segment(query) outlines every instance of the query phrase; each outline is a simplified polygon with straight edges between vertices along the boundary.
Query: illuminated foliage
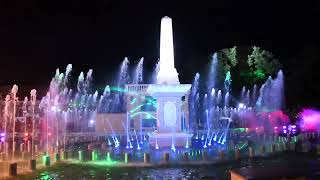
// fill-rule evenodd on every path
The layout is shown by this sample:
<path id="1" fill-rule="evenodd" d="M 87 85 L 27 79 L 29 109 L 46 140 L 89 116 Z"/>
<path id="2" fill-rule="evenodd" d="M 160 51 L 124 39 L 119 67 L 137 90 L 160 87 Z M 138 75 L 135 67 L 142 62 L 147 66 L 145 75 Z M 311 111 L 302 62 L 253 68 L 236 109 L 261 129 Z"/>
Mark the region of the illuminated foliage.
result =
<path id="1" fill-rule="evenodd" d="M 248 56 L 247 62 L 250 68 L 250 72 L 258 79 L 263 79 L 266 77 L 266 73 L 268 75 L 272 75 L 276 73 L 280 68 L 281 66 L 278 60 L 274 59 L 274 55 L 271 53 L 265 50 L 263 50 L 259 47 L 253 46 L 252 49 L 252 53 L 249 55 Z"/>
<path id="2" fill-rule="evenodd" d="M 237 55 L 237 48 L 235 45 L 233 48 L 229 48 L 223 49 L 218 52 L 218 58 L 220 65 L 222 65 L 224 72 L 225 73 L 226 73 L 231 70 L 231 68 L 236 66 L 238 64 Z"/>
<path id="3" fill-rule="evenodd" d="M 226 82 L 229 82 L 228 78 L 232 76 L 233 78 L 234 86 L 240 86 L 240 84 L 236 84 L 241 81 L 241 86 L 253 86 L 254 84 L 258 84 L 266 80 L 267 77 L 275 75 L 277 71 L 281 68 L 281 65 L 271 52 L 264 50 L 259 47 L 253 46 L 252 48 L 240 47 L 241 48 L 236 47 L 223 49 L 218 52 L 218 61 L 217 74 L 219 84 L 222 84 L 224 81 L 224 85 L 226 88 Z"/>

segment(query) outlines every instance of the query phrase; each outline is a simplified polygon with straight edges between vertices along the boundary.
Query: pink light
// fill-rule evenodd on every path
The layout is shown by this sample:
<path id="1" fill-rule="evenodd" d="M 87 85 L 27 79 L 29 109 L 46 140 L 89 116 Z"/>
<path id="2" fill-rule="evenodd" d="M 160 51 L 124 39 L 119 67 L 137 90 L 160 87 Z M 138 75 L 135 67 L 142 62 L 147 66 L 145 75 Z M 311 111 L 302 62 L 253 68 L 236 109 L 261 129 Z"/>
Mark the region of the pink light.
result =
<path id="1" fill-rule="evenodd" d="M 320 129 L 320 111 L 315 110 L 311 109 L 304 109 L 303 111 L 299 113 L 300 120 L 301 120 L 300 124 L 302 129 L 306 131 L 314 131 Z"/>

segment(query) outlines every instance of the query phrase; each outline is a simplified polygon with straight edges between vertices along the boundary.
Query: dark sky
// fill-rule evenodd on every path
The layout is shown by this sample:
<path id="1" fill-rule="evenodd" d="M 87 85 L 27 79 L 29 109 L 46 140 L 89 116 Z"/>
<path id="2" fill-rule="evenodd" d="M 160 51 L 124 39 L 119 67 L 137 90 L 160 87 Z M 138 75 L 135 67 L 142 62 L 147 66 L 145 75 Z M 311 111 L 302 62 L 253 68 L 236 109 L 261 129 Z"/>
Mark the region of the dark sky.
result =
<path id="1" fill-rule="evenodd" d="M 183 1 L 158 1 L 150 0 L 146 1 L 132 0 L 128 1 L 112 0 L 63 0 L 45 1 L 25 0 L 17 1 L 11 0 L 1 1 L 0 18 L 0 85 L 10 85 L 16 82 L 23 90 L 23 85 L 36 86 L 47 86 L 56 68 L 64 69 L 68 63 L 73 64 L 75 77 L 81 70 L 86 71 L 90 68 L 94 69 L 95 84 L 100 85 L 110 82 L 124 57 L 128 56 L 132 63 L 138 61 L 141 56 L 145 57 L 146 70 L 151 71 L 159 55 L 159 40 L 160 18 L 166 15 L 173 18 L 176 67 L 181 74 L 180 78 L 185 82 L 190 82 L 196 72 L 202 70 L 193 68 L 193 64 L 203 69 L 208 62 L 191 61 L 197 57 L 202 57 L 220 49 L 235 46 L 249 46 L 256 45 L 273 52 L 284 66 L 285 75 L 290 80 L 286 83 L 287 99 L 288 103 L 320 106 L 319 69 L 320 48 L 319 41 L 320 6 L 317 0 L 292 1 L 268 0 L 243 1 L 237 0 Z"/>

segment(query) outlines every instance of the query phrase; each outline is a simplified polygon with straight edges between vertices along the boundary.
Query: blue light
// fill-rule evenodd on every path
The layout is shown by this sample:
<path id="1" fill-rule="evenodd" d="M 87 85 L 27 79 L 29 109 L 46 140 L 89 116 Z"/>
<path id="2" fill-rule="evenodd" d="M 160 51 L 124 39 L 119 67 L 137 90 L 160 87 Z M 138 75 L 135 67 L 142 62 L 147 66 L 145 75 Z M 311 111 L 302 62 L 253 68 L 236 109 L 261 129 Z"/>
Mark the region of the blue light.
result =
<path id="1" fill-rule="evenodd" d="M 171 150 L 175 152 L 176 150 L 176 149 L 174 145 L 172 145 Z"/>

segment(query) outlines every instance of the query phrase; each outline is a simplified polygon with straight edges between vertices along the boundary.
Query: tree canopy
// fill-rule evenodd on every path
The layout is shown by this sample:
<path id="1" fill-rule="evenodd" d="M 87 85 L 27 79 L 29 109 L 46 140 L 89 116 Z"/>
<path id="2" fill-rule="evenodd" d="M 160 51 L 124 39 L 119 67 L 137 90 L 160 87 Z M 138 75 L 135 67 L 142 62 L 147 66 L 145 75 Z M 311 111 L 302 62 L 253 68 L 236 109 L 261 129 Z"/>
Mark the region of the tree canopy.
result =
<path id="1" fill-rule="evenodd" d="M 218 56 L 218 69 L 219 77 L 218 81 L 222 83 L 226 75 L 229 71 L 234 81 L 232 82 L 237 82 L 240 84 L 251 87 L 255 84 L 258 84 L 266 80 L 267 77 L 275 75 L 277 71 L 281 68 L 281 65 L 271 52 L 264 50 L 259 47 L 254 46 L 249 50 L 240 50 L 235 46 L 230 48 L 223 49 L 217 52 Z"/>

